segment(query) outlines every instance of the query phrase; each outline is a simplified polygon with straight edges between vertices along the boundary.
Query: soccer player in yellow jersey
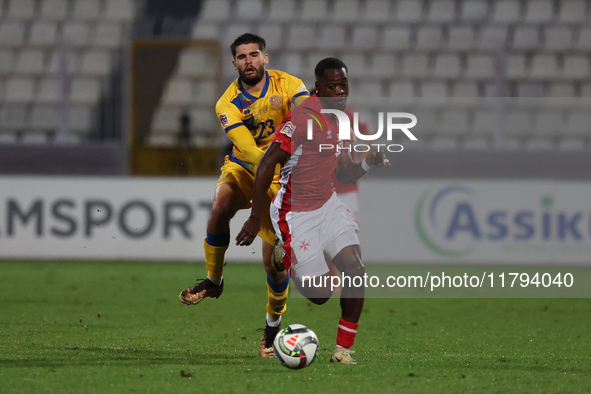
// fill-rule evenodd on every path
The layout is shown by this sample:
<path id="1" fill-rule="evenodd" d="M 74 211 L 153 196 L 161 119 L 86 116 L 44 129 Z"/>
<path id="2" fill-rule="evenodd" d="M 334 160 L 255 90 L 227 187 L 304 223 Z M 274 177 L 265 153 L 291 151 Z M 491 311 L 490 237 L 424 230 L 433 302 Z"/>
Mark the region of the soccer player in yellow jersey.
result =
<path id="1" fill-rule="evenodd" d="M 205 259 L 208 277 L 195 285 L 181 292 L 180 298 L 183 303 L 193 306 L 207 297 L 218 298 L 223 292 L 223 271 L 224 255 L 230 241 L 229 222 L 238 210 L 250 207 L 254 177 L 259 161 L 270 144 L 277 127 L 291 108 L 307 98 L 310 94 L 301 80 L 281 71 L 264 69 L 269 60 L 265 50 L 265 40 L 257 35 L 248 33 L 240 36 L 231 45 L 234 66 L 240 76 L 229 87 L 216 104 L 216 114 L 226 134 L 234 144 L 231 154 L 226 157 L 215 191 L 213 207 L 207 226 L 207 237 L 204 241 Z M 258 235 L 263 239 L 263 260 L 267 276 L 268 299 L 265 331 L 259 349 L 259 354 L 264 357 L 273 357 L 272 342 L 280 328 L 281 316 L 286 308 L 289 279 L 286 271 L 277 271 L 271 261 L 276 236 L 267 209 L 263 218 L 261 230 Z M 267 207 L 280 187 L 277 174 L 266 194 Z"/>

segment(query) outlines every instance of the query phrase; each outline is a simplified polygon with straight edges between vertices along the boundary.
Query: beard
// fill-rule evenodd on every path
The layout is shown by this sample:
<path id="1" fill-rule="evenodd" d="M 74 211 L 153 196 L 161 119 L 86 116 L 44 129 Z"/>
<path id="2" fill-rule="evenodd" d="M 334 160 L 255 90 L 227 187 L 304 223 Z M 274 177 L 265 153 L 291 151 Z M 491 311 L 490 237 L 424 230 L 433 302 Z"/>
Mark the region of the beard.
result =
<path id="1" fill-rule="evenodd" d="M 256 71 L 254 75 L 250 76 L 245 75 L 244 71 L 239 71 L 239 75 L 242 82 L 250 86 L 254 86 L 255 85 L 261 81 L 264 75 L 265 69 L 264 71 L 264 66 L 259 67 L 261 68 L 256 69 Z"/>

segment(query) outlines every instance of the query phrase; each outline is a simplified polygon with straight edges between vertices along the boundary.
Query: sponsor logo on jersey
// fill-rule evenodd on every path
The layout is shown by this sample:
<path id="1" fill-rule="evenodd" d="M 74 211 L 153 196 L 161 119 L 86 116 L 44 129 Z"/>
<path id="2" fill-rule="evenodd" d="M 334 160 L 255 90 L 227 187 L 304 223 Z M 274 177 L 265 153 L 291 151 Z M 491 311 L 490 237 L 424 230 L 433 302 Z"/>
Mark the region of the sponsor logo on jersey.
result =
<path id="1" fill-rule="evenodd" d="M 218 116 L 218 117 L 223 127 L 229 126 L 230 122 L 228 118 L 226 113 L 223 113 Z"/>
<path id="2" fill-rule="evenodd" d="M 290 121 L 289 121 L 281 128 L 280 132 L 286 135 L 291 138 L 296 128 L 296 126 Z"/>
<path id="3" fill-rule="evenodd" d="M 270 97 L 270 104 L 273 108 L 277 108 L 281 107 L 282 103 L 282 98 L 278 95 L 274 95 Z"/>

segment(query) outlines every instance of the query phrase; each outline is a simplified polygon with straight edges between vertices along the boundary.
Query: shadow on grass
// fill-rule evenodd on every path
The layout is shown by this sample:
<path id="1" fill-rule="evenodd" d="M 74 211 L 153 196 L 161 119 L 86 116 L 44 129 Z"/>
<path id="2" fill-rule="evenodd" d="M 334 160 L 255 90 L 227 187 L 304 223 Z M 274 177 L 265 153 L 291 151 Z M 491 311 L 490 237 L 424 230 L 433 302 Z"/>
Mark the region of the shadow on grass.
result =
<path id="1" fill-rule="evenodd" d="M 95 366 L 99 365 L 114 366 L 129 366 L 178 365 L 226 366 L 231 365 L 259 365 L 264 366 L 266 361 L 253 354 L 200 353 L 193 350 L 156 350 L 144 348 L 117 348 L 95 347 L 35 347 L 39 350 L 43 353 L 32 357 L 15 359 L 0 358 L 0 368 L 47 367 Z"/>

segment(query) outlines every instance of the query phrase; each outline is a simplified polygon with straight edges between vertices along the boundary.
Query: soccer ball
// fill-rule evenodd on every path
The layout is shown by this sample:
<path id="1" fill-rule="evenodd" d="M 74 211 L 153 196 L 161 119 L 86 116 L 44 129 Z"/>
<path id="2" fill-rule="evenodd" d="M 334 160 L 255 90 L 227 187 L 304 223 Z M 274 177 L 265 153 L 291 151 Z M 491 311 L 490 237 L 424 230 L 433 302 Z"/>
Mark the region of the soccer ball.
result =
<path id="1" fill-rule="evenodd" d="M 318 339 L 315 333 L 304 325 L 298 324 L 291 324 L 278 333 L 274 340 L 274 352 L 277 359 L 286 367 L 293 369 L 298 369 L 303 368 L 311 364 L 316 357 L 318 346 Z"/>

